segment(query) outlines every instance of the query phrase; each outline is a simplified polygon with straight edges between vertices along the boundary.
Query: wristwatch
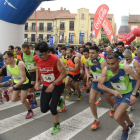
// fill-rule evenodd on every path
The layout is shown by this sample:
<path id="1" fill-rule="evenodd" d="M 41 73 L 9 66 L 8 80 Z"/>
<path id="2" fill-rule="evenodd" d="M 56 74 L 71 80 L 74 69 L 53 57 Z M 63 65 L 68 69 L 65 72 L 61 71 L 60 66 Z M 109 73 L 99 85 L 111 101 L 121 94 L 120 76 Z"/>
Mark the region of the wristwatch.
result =
<path id="1" fill-rule="evenodd" d="M 54 82 L 52 83 L 55 88 L 56 84 L 56 83 Z"/>
<path id="2" fill-rule="evenodd" d="M 135 96 L 136 96 L 136 93 L 132 92 L 132 95 Z"/>

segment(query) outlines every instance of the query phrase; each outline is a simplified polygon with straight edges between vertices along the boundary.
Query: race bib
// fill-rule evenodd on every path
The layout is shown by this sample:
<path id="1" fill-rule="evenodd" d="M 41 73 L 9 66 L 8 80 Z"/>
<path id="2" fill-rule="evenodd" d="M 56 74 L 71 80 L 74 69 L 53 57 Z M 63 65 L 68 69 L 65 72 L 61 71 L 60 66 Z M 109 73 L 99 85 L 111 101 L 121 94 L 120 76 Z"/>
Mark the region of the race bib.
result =
<path id="1" fill-rule="evenodd" d="M 35 67 L 34 63 L 28 63 L 28 66 L 27 64 L 28 69 L 34 68 Z"/>
<path id="2" fill-rule="evenodd" d="M 44 81 L 49 83 L 54 81 L 55 79 L 55 77 L 53 73 L 47 75 L 41 74 L 41 75 Z"/>
<path id="3" fill-rule="evenodd" d="M 13 79 L 19 81 L 23 78 L 20 76 L 14 76 L 13 74 Z"/>
<path id="4" fill-rule="evenodd" d="M 101 77 L 101 74 L 99 74 L 93 73 L 94 80 L 95 79 L 97 79 Z"/>
<path id="5" fill-rule="evenodd" d="M 125 83 L 112 83 L 111 81 L 111 84 L 114 89 L 121 90 L 126 90 L 126 88 Z"/>

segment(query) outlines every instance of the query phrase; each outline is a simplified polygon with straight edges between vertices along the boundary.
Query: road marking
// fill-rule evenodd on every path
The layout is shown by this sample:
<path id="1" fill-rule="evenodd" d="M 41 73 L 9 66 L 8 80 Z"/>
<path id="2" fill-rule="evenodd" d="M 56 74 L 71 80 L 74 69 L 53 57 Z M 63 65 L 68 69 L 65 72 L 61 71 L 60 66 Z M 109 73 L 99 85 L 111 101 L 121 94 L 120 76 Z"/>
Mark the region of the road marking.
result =
<path id="1" fill-rule="evenodd" d="M 10 102 L 5 102 L 4 104 L 0 105 L 0 111 L 14 107 L 22 104 L 21 101 L 14 102 L 8 101 Z M 40 97 L 37 97 L 36 100 L 40 99 Z"/>
<path id="2" fill-rule="evenodd" d="M 77 134 L 85 128 L 92 123 L 93 123 L 93 115 L 90 108 L 88 106 L 88 108 L 77 114 L 70 118 L 66 120 L 60 124 L 61 128 L 59 132 L 60 133 L 54 134 L 56 135 L 51 135 L 51 132 L 52 128 L 51 128 L 37 136 L 30 139 L 31 140 L 68 140 Z M 98 106 L 98 116 L 100 117 L 108 111 L 110 110 L 106 108 L 99 108 Z"/>
<path id="3" fill-rule="evenodd" d="M 129 136 L 129 140 L 140 140 L 140 127 L 139 116 L 136 116 L 135 114 L 135 116 L 131 114 L 129 116 L 131 120 L 135 123 L 135 127 L 132 131 L 132 132 Z M 106 140 L 117 140 L 121 139 L 122 133 L 123 128 L 120 126 L 118 126 Z"/>
<path id="4" fill-rule="evenodd" d="M 20 126 L 28 123 L 35 120 L 36 119 L 37 119 L 51 113 L 49 110 L 47 113 L 43 113 L 41 112 L 39 107 L 33 110 L 34 114 L 33 118 L 29 119 L 25 119 L 25 115 L 27 114 L 27 111 L 19 114 L 17 115 L 15 115 L 11 117 L 1 120 L 0 121 L 0 134 L 1 134 L 8 131 Z M 71 101 L 66 100 L 66 106 L 67 106 L 71 104 L 76 103 Z"/>

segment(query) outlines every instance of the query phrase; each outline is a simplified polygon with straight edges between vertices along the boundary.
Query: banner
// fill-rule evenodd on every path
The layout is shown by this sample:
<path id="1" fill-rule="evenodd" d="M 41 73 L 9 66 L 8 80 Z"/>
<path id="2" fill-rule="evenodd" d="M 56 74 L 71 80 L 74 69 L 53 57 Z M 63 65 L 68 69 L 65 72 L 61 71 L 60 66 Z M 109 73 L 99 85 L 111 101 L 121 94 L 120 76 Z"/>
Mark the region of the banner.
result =
<path id="1" fill-rule="evenodd" d="M 111 44 L 114 44 L 115 43 L 114 39 L 114 35 L 111 23 L 110 22 L 107 18 L 105 18 L 102 25 L 103 28 Z"/>
<path id="2" fill-rule="evenodd" d="M 99 6 L 99 8 L 97 9 L 93 23 L 92 34 L 92 41 L 93 41 L 92 44 L 95 44 L 93 42 L 95 42 L 95 38 L 96 39 L 100 29 L 104 20 L 104 19 L 106 16 L 109 10 L 109 7 L 107 5 L 103 4 L 104 5 Z"/>

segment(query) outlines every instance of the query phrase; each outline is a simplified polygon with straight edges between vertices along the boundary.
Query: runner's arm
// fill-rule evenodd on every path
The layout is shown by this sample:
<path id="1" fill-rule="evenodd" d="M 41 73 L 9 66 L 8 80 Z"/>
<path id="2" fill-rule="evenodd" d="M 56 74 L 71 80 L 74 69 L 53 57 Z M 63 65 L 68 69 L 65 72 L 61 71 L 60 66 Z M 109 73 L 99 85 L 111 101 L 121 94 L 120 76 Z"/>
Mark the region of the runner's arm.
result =
<path id="1" fill-rule="evenodd" d="M 37 67 L 36 68 L 36 83 L 39 83 L 40 77 L 41 75 Z"/>
<path id="2" fill-rule="evenodd" d="M 140 86 L 140 78 L 138 74 L 132 70 L 129 66 L 125 65 L 124 64 L 124 69 L 127 75 L 131 75 L 133 78 L 133 79 L 137 81 L 135 88 L 133 91 L 135 94 L 137 92 Z"/>
<path id="3" fill-rule="evenodd" d="M 71 68 L 68 70 L 74 72 L 78 71 L 79 63 L 79 58 L 77 57 L 76 56 L 74 60 L 75 64 L 75 68 Z"/>
<path id="4" fill-rule="evenodd" d="M 119 64 L 124 64 L 124 60 L 123 60 L 119 62 L 121 63 Z"/>
<path id="5" fill-rule="evenodd" d="M 139 62 L 135 60 L 134 63 L 134 67 L 136 70 L 138 75 L 140 76 L 140 67 Z"/>
<path id="6" fill-rule="evenodd" d="M 28 71 L 35 71 L 37 67 L 35 65 L 35 67 L 28 69 Z"/>
<path id="7" fill-rule="evenodd" d="M 19 70 L 20 72 L 21 80 L 16 84 L 13 86 L 16 88 L 22 85 L 26 80 L 26 74 L 25 69 L 25 65 L 23 61 L 20 61 L 18 65 Z"/>
<path id="8" fill-rule="evenodd" d="M 57 85 L 61 80 L 62 82 L 63 78 L 65 78 L 67 74 L 66 68 L 65 68 L 60 59 L 60 57 L 57 62 L 57 67 L 58 71 L 61 73 L 60 76 L 54 81 Z"/>

